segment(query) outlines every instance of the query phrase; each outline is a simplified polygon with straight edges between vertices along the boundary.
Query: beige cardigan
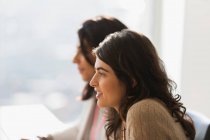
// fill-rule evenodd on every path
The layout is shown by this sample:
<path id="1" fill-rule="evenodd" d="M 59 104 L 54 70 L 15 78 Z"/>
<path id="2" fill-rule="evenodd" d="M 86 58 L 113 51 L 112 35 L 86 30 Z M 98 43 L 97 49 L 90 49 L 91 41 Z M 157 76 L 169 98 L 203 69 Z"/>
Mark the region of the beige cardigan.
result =
<path id="1" fill-rule="evenodd" d="M 145 99 L 143 100 L 138 102 L 133 105 L 129 110 L 127 115 L 126 124 L 126 140 L 186 140 L 188 139 L 184 133 L 184 131 L 180 123 L 176 122 L 174 118 L 169 113 L 167 109 L 161 101 L 154 99 Z"/>

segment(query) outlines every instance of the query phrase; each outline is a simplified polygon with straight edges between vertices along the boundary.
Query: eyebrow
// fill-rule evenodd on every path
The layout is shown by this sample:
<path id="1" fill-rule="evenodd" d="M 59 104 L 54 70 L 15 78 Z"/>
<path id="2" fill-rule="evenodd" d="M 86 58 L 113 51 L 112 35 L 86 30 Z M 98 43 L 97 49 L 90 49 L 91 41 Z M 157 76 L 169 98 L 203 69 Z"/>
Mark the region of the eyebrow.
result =
<path id="1" fill-rule="evenodd" d="M 106 72 L 110 72 L 108 70 L 103 68 L 104 67 L 99 67 L 95 69 L 99 71 L 100 70 L 102 70 Z"/>

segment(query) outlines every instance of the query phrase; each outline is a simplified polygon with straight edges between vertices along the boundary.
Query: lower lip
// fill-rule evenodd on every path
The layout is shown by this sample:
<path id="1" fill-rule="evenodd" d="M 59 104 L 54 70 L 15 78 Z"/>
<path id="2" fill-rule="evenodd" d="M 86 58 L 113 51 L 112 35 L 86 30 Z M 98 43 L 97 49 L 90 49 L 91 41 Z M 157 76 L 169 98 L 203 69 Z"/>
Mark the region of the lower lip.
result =
<path id="1" fill-rule="evenodd" d="M 98 99 L 102 96 L 102 93 L 97 93 L 96 96 L 97 100 Z"/>

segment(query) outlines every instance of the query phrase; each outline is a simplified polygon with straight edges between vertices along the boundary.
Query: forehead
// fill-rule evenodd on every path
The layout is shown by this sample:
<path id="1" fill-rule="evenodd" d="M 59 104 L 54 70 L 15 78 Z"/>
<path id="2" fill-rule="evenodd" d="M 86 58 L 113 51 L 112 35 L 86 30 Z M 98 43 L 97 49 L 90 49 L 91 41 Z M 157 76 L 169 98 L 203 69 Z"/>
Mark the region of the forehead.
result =
<path id="1" fill-rule="evenodd" d="M 103 68 L 111 72 L 112 71 L 113 71 L 111 67 L 107 64 L 101 60 L 97 57 L 96 59 L 95 66 L 96 70 L 98 68 Z"/>

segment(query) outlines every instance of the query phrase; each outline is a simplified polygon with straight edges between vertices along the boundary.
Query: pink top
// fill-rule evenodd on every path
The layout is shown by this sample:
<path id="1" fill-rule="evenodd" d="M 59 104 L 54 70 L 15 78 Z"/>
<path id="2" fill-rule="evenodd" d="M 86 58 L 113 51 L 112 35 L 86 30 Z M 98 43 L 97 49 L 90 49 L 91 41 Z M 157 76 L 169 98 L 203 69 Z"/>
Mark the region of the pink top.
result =
<path id="1" fill-rule="evenodd" d="M 105 118 L 103 114 L 102 109 L 101 111 L 97 105 L 96 105 L 94 114 L 93 123 L 93 124 L 91 128 L 90 135 L 90 140 L 96 140 L 101 139 L 99 138 L 103 135 L 100 134 L 102 131 L 105 122 Z"/>

